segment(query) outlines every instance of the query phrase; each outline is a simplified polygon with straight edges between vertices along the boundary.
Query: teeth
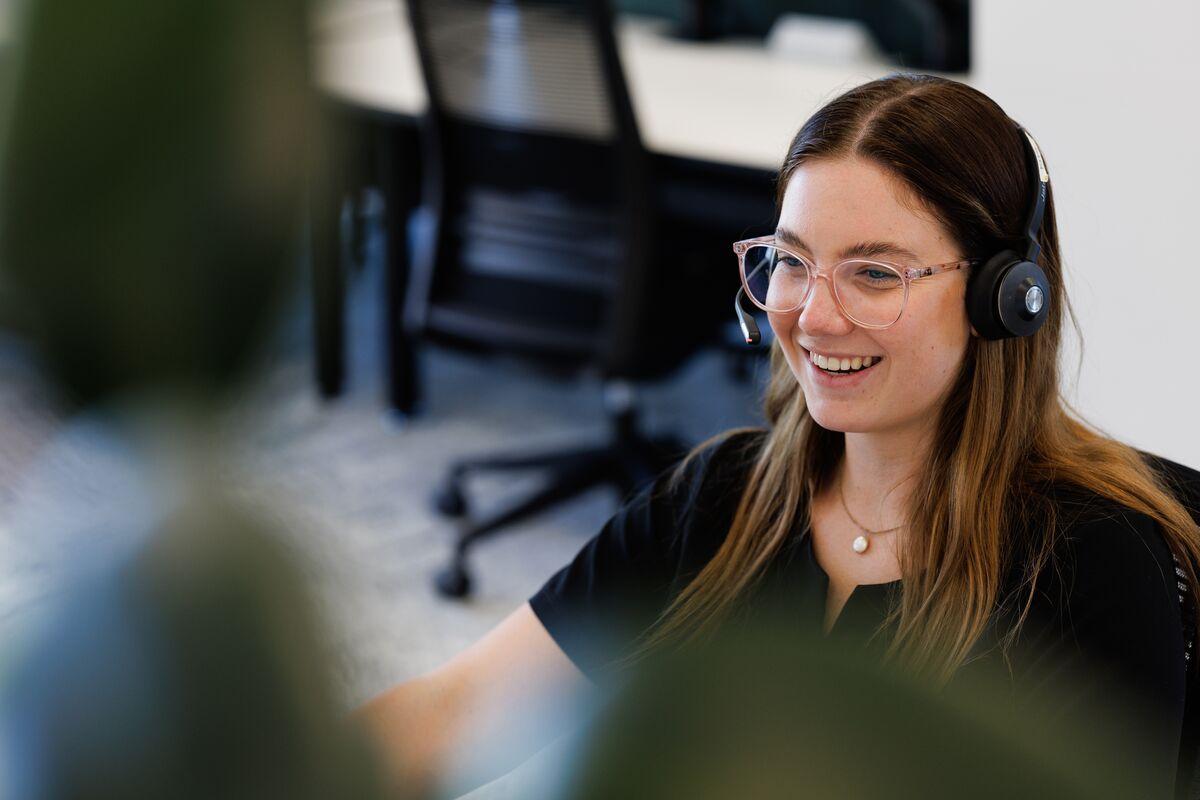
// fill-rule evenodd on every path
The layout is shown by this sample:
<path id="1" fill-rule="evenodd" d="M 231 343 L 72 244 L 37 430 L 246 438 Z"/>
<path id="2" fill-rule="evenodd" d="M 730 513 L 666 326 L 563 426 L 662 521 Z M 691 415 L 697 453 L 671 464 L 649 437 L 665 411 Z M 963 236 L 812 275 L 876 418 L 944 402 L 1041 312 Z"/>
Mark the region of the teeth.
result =
<path id="1" fill-rule="evenodd" d="M 810 351 L 810 360 L 819 367 L 833 371 L 846 371 L 869 367 L 880 359 L 870 356 L 856 356 L 848 358 L 829 357 Z"/>

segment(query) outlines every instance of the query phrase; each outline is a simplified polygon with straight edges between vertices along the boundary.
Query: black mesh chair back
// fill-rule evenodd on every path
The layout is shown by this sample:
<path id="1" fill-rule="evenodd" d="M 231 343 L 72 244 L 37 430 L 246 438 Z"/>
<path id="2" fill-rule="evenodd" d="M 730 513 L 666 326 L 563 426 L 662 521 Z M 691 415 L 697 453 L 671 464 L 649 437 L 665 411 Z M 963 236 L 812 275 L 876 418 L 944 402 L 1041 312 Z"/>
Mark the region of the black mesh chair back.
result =
<path id="1" fill-rule="evenodd" d="M 617 125 L 615 107 L 619 101 L 606 90 L 605 57 L 593 27 L 596 5 L 575 0 L 452 0 L 430 3 L 414 3 L 430 62 L 427 66 L 443 112 L 456 118 L 511 130 L 569 134 L 609 143 L 615 138 Z"/>
<path id="2" fill-rule="evenodd" d="M 647 165 L 616 50 L 610 10 L 604 0 L 409 0 L 409 12 L 430 99 L 424 138 L 427 149 L 424 207 L 432 213 L 432 233 L 414 261 L 404 316 L 410 332 L 471 347 L 528 354 L 551 364 L 599 366 L 603 374 L 636 377 L 642 348 L 637 347 L 650 291 L 646 251 L 650 227 Z"/>

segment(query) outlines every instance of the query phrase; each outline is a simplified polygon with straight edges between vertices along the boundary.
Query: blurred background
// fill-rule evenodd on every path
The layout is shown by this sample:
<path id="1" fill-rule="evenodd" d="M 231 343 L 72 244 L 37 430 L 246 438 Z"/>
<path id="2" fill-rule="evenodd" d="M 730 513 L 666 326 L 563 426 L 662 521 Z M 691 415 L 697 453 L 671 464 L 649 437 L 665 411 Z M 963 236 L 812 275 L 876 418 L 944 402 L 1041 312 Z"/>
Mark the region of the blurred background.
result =
<path id="1" fill-rule="evenodd" d="M 984 90 L 1039 139 L 1054 185 L 1069 285 L 1086 349 L 1069 333 L 1063 390 L 1080 411 L 1114 437 L 1191 466 L 1200 466 L 1200 427 L 1190 423 L 1198 381 L 1180 359 L 1196 311 L 1185 230 L 1200 213 L 1195 126 L 1200 6 L 1180 0 L 1121 5 L 1023 0 L 619 0 L 610 4 L 545 0 L 336 0 L 262 3 L 258 11 L 215 1 L 150 13 L 129 0 L 103 10 L 68 0 L 0 0 L 0 556 L 0 672 L 23 660 L 98 566 L 116 563 L 165 518 L 166 497 L 208 497 L 254 509 L 252 524 L 286 543 L 323 633 L 314 639 L 335 680 L 326 711 L 347 709 L 396 682 L 442 665 L 525 600 L 599 529 L 623 497 L 691 445 L 732 426 L 759 424 L 766 348 L 746 349 L 731 311 L 738 278 L 729 243 L 773 229 L 773 174 L 800 123 L 846 88 L 901 68 L 942 73 Z M 553 750 L 471 797 L 526 797 Z"/>

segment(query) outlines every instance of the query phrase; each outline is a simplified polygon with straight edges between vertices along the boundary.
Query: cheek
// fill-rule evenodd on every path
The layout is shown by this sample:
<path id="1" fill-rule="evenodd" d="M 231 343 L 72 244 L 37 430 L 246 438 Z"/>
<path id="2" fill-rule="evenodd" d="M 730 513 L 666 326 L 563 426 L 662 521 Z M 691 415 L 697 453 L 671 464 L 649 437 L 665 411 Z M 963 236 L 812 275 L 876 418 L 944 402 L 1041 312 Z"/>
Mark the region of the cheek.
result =
<path id="1" fill-rule="evenodd" d="M 935 306 L 926 306 L 927 313 L 907 315 L 895 326 L 887 331 L 886 341 L 882 335 L 880 341 L 894 357 L 893 363 L 896 369 L 904 374 L 905 381 L 910 381 L 929 390 L 939 388 L 953 380 L 965 355 L 970 335 L 970 329 L 961 295 L 956 296 L 952 293 Z"/>
<path id="2" fill-rule="evenodd" d="M 957 371 L 963 357 L 963 351 L 944 346 L 933 349 L 925 349 L 911 353 L 905 360 L 905 368 L 911 380 L 918 384 L 928 387 L 937 387 L 948 382 Z"/>
<path id="3" fill-rule="evenodd" d="M 778 314 L 768 313 L 767 316 L 769 324 L 776 338 L 789 356 L 797 350 L 794 339 L 798 314 Z"/>
<path id="4" fill-rule="evenodd" d="M 790 342 L 792 336 L 795 330 L 799 313 L 781 314 L 767 313 L 768 321 L 776 337 L 781 340 Z"/>
<path id="5" fill-rule="evenodd" d="M 783 314 L 774 314 L 768 313 L 767 317 L 771 328 L 794 372 L 798 372 L 800 360 L 804 355 L 794 340 L 799 313 Z"/>

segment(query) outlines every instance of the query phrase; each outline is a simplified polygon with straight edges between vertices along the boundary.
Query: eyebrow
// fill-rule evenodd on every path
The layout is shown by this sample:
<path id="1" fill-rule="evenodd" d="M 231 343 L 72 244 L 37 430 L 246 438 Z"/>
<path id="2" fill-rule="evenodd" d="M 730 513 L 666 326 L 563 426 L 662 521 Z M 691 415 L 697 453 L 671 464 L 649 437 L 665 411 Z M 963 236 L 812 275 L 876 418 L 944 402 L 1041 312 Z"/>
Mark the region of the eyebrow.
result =
<path id="1" fill-rule="evenodd" d="M 920 258 L 910 250 L 892 242 L 880 241 L 863 241 L 843 249 L 838 256 L 839 259 L 856 258 L 870 258 L 885 255 L 895 255 L 916 261 Z M 788 244 L 807 251 L 811 254 L 812 251 L 797 234 L 786 228 L 781 227 L 776 230 L 775 236 Z"/>

